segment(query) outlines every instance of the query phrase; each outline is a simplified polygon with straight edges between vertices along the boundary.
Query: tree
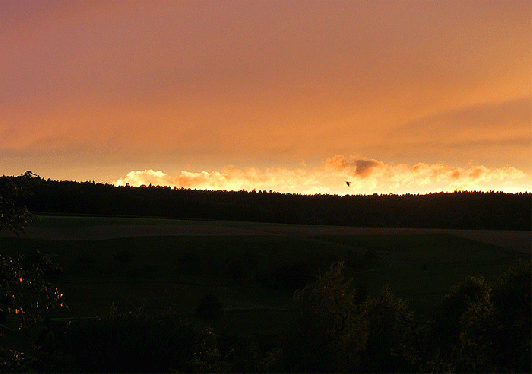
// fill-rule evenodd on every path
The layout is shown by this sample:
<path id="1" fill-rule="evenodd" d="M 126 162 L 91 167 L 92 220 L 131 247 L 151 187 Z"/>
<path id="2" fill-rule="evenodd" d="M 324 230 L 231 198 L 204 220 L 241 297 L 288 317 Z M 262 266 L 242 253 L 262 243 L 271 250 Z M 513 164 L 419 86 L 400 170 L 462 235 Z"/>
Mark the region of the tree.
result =
<path id="1" fill-rule="evenodd" d="M 451 293 L 447 296 L 436 314 L 429 340 L 432 346 L 437 346 L 439 351 L 435 352 L 433 360 L 428 363 L 427 371 L 492 372 L 531 372 L 531 287 L 531 276 L 530 261 L 523 261 L 499 277 L 493 284 L 486 283 L 482 277 L 468 277 L 464 283 L 452 288 Z"/>
<path id="2" fill-rule="evenodd" d="M 478 305 L 489 302 L 489 296 L 492 288 L 487 284 L 482 276 L 476 277 L 467 277 L 463 284 L 452 287 L 450 293 L 446 295 L 442 303 L 437 309 L 435 313 L 435 319 L 432 328 L 430 339 L 441 352 L 437 353 L 449 360 L 458 344 L 459 337 L 462 330 L 461 321 L 461 317 L 468 309 L 473 304 Z"/>
<path id="3" fill-rule="evenodd" d="M 16 178 L 4 176 L 0 177 L 0 231 L 5 230 L 10 230 L 18 235 L 24 232 L 24 228 L 31 218 L 32 215 L 23 204 L 23 199 L 31 193 L 32 180 L 36 177 L 32 172 L 28 171 L 21 176 Z"/>
<path id="4" fill-rule="evenodd" d="M 360 353 L 365 347 L 367 336 L 367 326 L 360 316 L 359 307 L 354 303 L 356 292 L 350 286 L 350 280 L 345 280 L 342 274 L 344 262 L 333 263 L 328 271 L 314 282 L 310 283 L 303 289 L 295 292 L 294 301 L 297 314 L 295 326 L 289 333 L 284 348 L 284 356 L 285 370 L 299 372 L 304 371 L 327 372 L 348 372 L 353 371 L 360 361 Z"/>
<path id="5" fill-rule="evenodd" d="M 368 322 L 368 337 L 363 358 L 363 370 L 369 372 L 410 372 L 415 371 L 414 363 L 418 360 L 414 342 L 414 318 L 405 301 L 393 295 L 389 286 L 385 285 L 377 297 L 366 301 L 364 305 L 363 318 Z"/>
<path id="6" fill-rule="evenodd" d="M 9 316 L 11 322 L 17 321 L 16 329 L 22 329 L 40 321 L 46 316 L 49 311 L 55 308 L 64 306 L 62 300 L 63 296 L 58 289 L 49 282 L 46 275 L 61 272 L 61 268 L 51 260 L 49 256 L 37 251 L 32 255 L 25 256 L 21 255 L 14 257 L 0 255 L 0 281 L 2 286 L 0 296 L 0 320 L 6 321 Z"/>
<path id="7" fill-rule="evenodd" d="M 40 252 L 28 255 L 8 256 L 0 254 L 0 339 L 2 343 L 0 347 L 0 362 L 7 371 L 26 370 L 29 360 L 24 360 L 24 355 L 11 343 L 18 340 L 16 336 L 23 333 L 27 340 L 27 328 L 44 319 L 50 310 L 56 307 L 63 307 L 62 296 L 59 290 L 49 282 L 49 276 L 62 272 L 58 265 L 52 262 L 50 257 Z M 22 203 L 24 197 L 31 193 L 31 186 L 34 176 L 31 172 L 27 172 L 19 178 L 0 177 L 0 230 L 10 230 L 18 235 L 24 232 L 24 228 L 31 217 L 31 214 Z"/>
<path id="8" fill-rule="evenodd" d="M 531 347 L 532 335 L 531 316 L 531 266 L 530 261 L 522 261 L 516 266 L 511 268 L 497 279 L 493 285 L 489 297 L 472 303 L 461 317 L 460 354 L 456 367 L 460 371 L 525 372 L 532 372 L 531 361 L 532 354 Z"/>

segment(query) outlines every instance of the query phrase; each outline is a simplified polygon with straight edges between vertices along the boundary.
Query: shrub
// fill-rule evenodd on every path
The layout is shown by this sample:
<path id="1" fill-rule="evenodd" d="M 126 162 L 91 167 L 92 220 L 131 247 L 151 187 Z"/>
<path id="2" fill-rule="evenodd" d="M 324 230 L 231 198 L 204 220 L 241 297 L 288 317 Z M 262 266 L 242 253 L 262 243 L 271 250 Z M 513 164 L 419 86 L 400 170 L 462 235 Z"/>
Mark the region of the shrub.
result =
<path id="1" fill-rule="evenodd" d="M 17 319 L 20 327 L 25 327 L 41 320 L 46 317 L 49 311 L 57 307 L 63 307 L 63 296 L 58 289 L 51 284 L 46 276 L 56 276 L 61 273 L 61 268 L 51 261 L 49 257 L 40 252 L 26 256 L 20 255 L 16 257 L 0 256 L 0 279 L 2 286 L 0 296 L 0 318 L 5 319 L 9 315 Z"/>
<path id="2" fill-rule="evenodd" d="M 61 352 L 61 360 L 67 359 L 70 364 L 69 371 L 93 372 L 166 372 L 175 371 L 182 372 L 219 371 L 219 357 L 216 347 L 216 338 L 212 331 L 180 320 L 178 317 L 170 315 L 162 316 L 147 316 L 142 313 L 111 314 L 105 317 L 89 320 L 74 320 L 63 329 L 54 341 L 42 348 L 42 354 L 49 352 Z M 58 363 L 42 361 L 43 369 L 57 367 Z"/>

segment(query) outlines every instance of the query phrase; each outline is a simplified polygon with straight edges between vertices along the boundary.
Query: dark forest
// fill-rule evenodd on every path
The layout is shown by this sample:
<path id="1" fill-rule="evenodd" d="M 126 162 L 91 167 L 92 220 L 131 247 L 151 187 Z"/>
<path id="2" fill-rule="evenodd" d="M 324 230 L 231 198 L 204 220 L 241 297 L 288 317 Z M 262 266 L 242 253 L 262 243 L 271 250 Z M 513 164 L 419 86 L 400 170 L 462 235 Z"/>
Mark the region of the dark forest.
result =
<path id="1" fill-rule="evenodd" d="M 3 177 L 12 179 L 26 178 L 31 186 L 31 193 L 25 194 L 23 203 L 31 212 L 51 214 L 141 217 L 146 216 L 183 219 L 249 221 L 273 223 L 352 226 L 363 227 L 397 227 L 456 229 L 522 230 L 531 230 L 532 193 L 517 193 L 462 191 L 447 193 L 442 192 L 420 195 L 407 194 L 403 195 L 321 195 L 282 194 L 270 191 L 206 191 L 155 186 L 139 187 L 118 187 L 103 183 L 47 180 L 29 173 L 19 177 Z"/>

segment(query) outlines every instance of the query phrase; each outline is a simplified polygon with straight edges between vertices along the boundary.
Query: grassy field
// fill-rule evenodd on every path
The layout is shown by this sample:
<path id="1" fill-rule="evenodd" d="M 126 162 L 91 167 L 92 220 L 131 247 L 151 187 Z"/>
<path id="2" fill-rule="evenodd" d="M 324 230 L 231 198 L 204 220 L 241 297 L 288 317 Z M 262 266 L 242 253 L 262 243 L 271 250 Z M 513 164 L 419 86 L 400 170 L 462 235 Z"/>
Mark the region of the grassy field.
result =
<path id="1" fill-rule="evenodd" d="M 25 238 L 0 238 L 0 249 L 3 254 L 23 253 L 38 250 L 52 255 L 65 271 L 58 282 L 70 309 L 57 316 L 89 317 L 104 314 L 113 303 L 120 310 L 143 308 L 149 312 L 158 312 L 170 309 L 184 316 L 191 316 L 200 299 L 208 293 L 218 297 L 225 309 L 224 326 L 237 334 L 275 335 L 282 330 L 291 317 L 291 305 L 294 288 L 303 281 L 324 272 L 333 261 L 346 261 L 347 275 L 353 277 L 355 285 L 365 285 L 370 295 L 374 295 L 387 283 L 395 294 L 407 300 L 412 309 L 419 315 L 428 315 L 453 285 L 458 284 L 470 275 L 482 275 L 490 281 L 521 259 L 531 256 L 455 236 L 443 235 L 330 235 L 324 236 L 242 235 L 128 237 L 104 240 L 44 240 Z M 38 220 L 32 225 L 43 228 L 62 229 L 110 225 L 214 225 L 208 221 L 183 221 L 143 218 L 72 218 L 51 217 Z M 246 227 L 271 226 L 256 223 L 216 222 L 217 226 Z"/>

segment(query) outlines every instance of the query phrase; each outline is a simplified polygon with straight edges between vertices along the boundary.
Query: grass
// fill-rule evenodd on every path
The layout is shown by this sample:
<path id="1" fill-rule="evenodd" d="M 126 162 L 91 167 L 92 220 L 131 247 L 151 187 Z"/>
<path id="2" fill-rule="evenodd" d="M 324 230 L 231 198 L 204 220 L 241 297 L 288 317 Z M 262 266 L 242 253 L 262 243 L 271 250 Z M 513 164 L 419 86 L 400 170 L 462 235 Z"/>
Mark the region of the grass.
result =
<path id="1" fill-rule="evenodd" d="M 29 225 L 30 227 L 51 228 L 63 229 L 74 228 L 78 228 L 90 226 L 126 225 L 172 225 L 189 224 L 190 221 L 185 221 L 173 219 L 150 218 L 141 217 L 143 218 L 115 217 L 91 217 L 69 216 L 37 216 Z M 209 221 L 199 221 L 194 224 L 202 224 Z"/>
<path id="2" fill-rule="evenodd" d="M 385 284 L 389 284 L 395 294 L 407 300 L 410 306 L 420 314 L 428 314 L 449 290 L 451 286 L 461 283 L 468 276 L 484 276 L 488 281 L 493 280 L 517 262 L 519 258 L 527 258 L 527 255 L 490 245 L 446 234 L 439 235 L 355 236 L 340 236 L 321 238 L 328 241 L 358 248 L 371 248 L 378 253 L 379 265 L 375 270 L 354 275 L 355 281 L 368 284 L 370 294 L 375 294 Z"/>
<path id="3" fill-rule="evenodd" d="M 210 226 L 210 225 L 236 227 L 240 228 L 255 227 L 282 226 L 288 226 L 290 225 L 268 223 L 239 221 L 222 221 L 200 220 L 185 220 L 165 218 L 147 217 L 117 217 L 67 216 L 47 215 L 45 216 L 36 216 L 28 226 L 30 227 L 51 228 L 61 229 L 78 228 L 93 226 L 128 225 L 187 225 Z"/>
<path id="4" fill-rule="evenodd" d="M 451 288 L 470 275 L 482 275 L 491 280 L 528 255 L 441 233 L 441 235 L 348 235 L 301 237 L 276 235 L 148 237 L 126 238 L 92 241 L 41 240 L 24 238 L 0 238 L 0 249 L 3 254 L 17 254 L 37 250 L 54 254 L 55 261 L 63 267 L 64 273 L 59 285 L 70 308 L 69 315 L 86 317 L 104 314 L 112 304 L 123 310 L 141 308 L 151 312 L 171 309 L 185 316 L 190 316 L 203 296 L 210 293 L 216 295 L 226 309 L 224 324 L 232 329 L 235 334 L 253 334 L 274 335 L 280 332 L 290 319 L 293 290 L 265 287 L 264 277 L 281 277 L 290 269 L 303 269 L 313 276 L 324 272 L 333 261 L 346 261 L 356 285 L 366 284 L 370 295 L 375 295 L 387 282 L 395 294 L 405 299 L 418 315 L 427 315 Z M 270 225 L 244 222 L 181 221 L 150 218 L 60 217 L 45 217 L 31 224 L 39 227 L 60 228 L 74 228 L 95 225 L 166 225 L 170 224 L 223 225 L 242 227 Z"/>

